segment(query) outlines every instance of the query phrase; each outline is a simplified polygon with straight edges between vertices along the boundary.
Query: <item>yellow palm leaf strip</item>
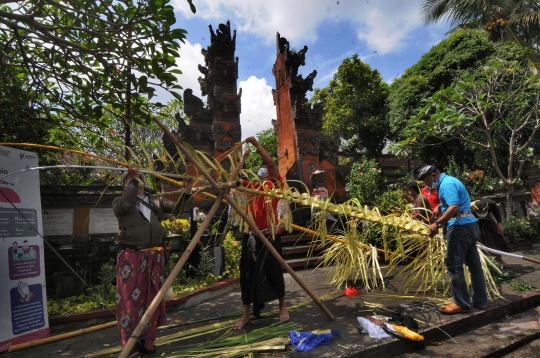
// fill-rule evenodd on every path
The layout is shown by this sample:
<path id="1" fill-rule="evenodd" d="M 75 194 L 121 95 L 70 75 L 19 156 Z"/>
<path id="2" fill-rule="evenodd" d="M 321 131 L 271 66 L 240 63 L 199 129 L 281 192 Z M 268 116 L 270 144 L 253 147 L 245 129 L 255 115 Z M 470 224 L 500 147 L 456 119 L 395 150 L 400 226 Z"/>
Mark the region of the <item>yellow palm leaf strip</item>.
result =
<path id="1" fill-rule="evenodd" d="M 0 145 L 5 146 L 23 146 L 53 150 L 62 151 L 87 156 L 107 162 L 126 167 L 130 165 L 129 163 L 120 161 L 95 154 L 77 150 L 48 145 L 29 143 L 2 142 Z M 178 186 L 182 186 L 183 183 L 172 179 L 168 177 L 157 174 L 149 174 L 162 180 L 170 182 Z M 203 193 L 204 196 L 207 193 Z"/>
<path id="2" fill-rule="evenodd" d="M 293 229 L 299 230 L 314 236 L 318 236 L 319 234 L 317 231 L 306 228 L 295 224 L 290 224 Z M 335 236 L 326 234 L 326 238 L 328 239 L 335 242 L 339 242 L 343 244 L 349 244 L 350 242 L 346 240 L 341 239 Z M 369 249 L 369 245 L 364 244 L 359 242 L 356 242 L 357 245 L 366 249 Z M 377 248 L 376 250 L 383 253 L 386 252 L 384 251 L 386 250 Z M 389 251 L 390 254 L 396 254 L 393 252 Z M 285 223 L 284 221 L 280 221 L 280 222 Z M 411 258 L 413 257 L 408 257 Z"/>
<path id="3" fill-rule="evenodd" d="M 85 152 L 76 150 L 59 147 L 47 145 L 28 143 L 20 143 L 6 142 L 2 142 L 0 145 L 5 146 L 23 146 L 40 148 L 45 149 L 63 151 L 92 157 L 98 159 L 108 162 L 127 167 L 130 165 L 126 162 L 122 162 L 112 159 L 98 155 Z"/>
<path id="4" fill-rule="evenodd" d="M 500 274 L 501 272 L 499 268 L 492 261 L 480 248 L 478 248 L 479 256 L 480 254 L 480 259 L 484 273 L 487 289 L 488 294 L 491 299 L 490 291 L 494 295 L 500 298 L 503 298 L 497 286 L 495 279 L 492 274 L 490 267 Z"/>
<path id="5" fill-rule="evenodd" d="M 384 280 L 378 259 L 377 251 L 375 247 L 372 247 L 371 255 L 372 259 L 373 275 L 376 283 L 377 281 L 376 275 L 378 274 L 382 284 L 383 290 L 385 290 L 385 284 Z"/>

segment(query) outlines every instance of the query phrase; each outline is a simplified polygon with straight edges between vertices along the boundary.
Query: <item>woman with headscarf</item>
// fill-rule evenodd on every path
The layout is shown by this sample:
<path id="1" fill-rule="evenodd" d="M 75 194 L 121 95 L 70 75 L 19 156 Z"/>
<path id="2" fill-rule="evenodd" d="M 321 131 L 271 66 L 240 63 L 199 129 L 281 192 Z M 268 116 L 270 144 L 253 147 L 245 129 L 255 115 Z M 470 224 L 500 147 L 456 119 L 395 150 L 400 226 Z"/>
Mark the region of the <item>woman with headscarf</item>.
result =
<path id="1" fill-rule="evenodd" d="M 502 224 L 502 215 L 496 203 L 490 199 L 485 198 L 480 200 L 474 201 L 471 204 L 471 210 L 473 214 L 478 220 L 478 224 L 480 228 L 481 234 L 480 242 L 487 247 L 501 251 L 508 252 L 509 248 L 504 236 L 504 228 Z M 507 265 L 502 259 L 500 255 L 496 255 L 494 259 L 505 267 L 507 267 Z"/>

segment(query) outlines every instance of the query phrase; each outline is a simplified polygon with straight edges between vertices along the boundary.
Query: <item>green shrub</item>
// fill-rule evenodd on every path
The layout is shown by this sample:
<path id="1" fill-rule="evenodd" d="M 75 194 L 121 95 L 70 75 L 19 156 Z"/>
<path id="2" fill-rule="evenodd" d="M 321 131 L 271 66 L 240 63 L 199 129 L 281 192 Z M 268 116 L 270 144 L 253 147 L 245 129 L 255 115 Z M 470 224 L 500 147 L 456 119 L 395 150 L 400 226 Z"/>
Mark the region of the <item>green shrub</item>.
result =
<path id="1" fill-rule="evenodd" d="M 505 236 L 509 244 L 515 244 L 523 242 L 534 241 L 537 239 L 537 233 L 536 231 L 527 219 L 511 218 L 508 220 L 503 220 L 503 225 L 505 229 Z"/>
<path id="2" fill-rule="evenodd" d="M 378 199 L 381 193 L 381 189 L 386 181 L 385 177 L 383 175 L 376 160 L 370 160 L 363 158 L 358 162 L 354 163 L 348 177 L 348 193 L 351 198 L 357 198 L 362 205 L 374 205 L 378 203 Z"/>
<path id="3" fill-rule="evenodd" d="M 101 266 L 99 277 L 101 283 L 88 288 L 86 294 L 77 296 L 68 297 L 64 299 L 47 299 L 48 316 L 72 313 L 76 313 L 109 307 L 110 308 L 116 306 L 116 288 L 115 284 L 116 274 L 116 267 L 115 260 L 111 259 L 109 262 L 105 263 Z"/>

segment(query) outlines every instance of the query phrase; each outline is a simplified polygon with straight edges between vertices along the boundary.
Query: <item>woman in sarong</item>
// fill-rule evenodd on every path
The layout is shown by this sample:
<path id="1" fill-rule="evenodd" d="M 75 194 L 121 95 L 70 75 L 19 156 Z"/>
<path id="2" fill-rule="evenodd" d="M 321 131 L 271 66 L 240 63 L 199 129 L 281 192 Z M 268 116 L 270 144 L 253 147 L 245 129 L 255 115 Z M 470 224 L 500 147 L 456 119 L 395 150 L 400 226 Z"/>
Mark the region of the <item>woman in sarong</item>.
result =
<path id="1" fill-rule="evenodd" d="M 164 231 L 161 225 L 164 213 L 179 212 L 183 203 L 189 195 L 184 194 L 177 203 L 156 195 L 151 195 L 145 191 L 145 184 L 140 176 L 138 167 L 129 167 L 128 173 L 123 180 L 124 193 L 113 201 L 113 210 L 119 222 L 117 267 L 116 272 L 118 300 L 117 305 L 117 319 L 121 346 L 124 347 L 146 311 L 162 286 L 165 254 L 162 242 Z M 138 339 L 137 349 L 144 354 L 155 353 L 154 343 L 158 327 L 166 324 L 165 305 L 163 299 L 149 321 L 146 328 Z M 186 192 L 191 192 L 191 181 L 186 180 Z"/>

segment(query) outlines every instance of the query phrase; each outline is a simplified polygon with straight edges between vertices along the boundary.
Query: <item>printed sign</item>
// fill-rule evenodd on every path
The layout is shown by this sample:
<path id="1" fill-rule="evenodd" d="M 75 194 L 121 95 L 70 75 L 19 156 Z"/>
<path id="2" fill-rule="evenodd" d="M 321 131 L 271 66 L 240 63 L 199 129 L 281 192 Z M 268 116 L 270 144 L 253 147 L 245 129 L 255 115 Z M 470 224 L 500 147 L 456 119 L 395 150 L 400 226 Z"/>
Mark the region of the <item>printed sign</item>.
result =
<path id="1" fill-rule="evenodd" d="M 39 174 L 37 170 L 26 171 L 26 168 L 38 167 L 38 158 L 36 154 L 31 152 L 0 146 L 0 256 L 0 307 L 4 308 L 0 317 L 0 352 L 7 350 L 12 345 L 43 338 L 49 335 L 48 318 L 46 308 L 46 297 L 43 244 L 42 234 L 43 230 L 39 181 Z"/>
<path id="2" fill-rule="evenodd" d="M 119 229 L 118 221 L 114 213 L 112 208 L 94 208 L 90 209 L 89 222 L 89 234 L 98 234 L 117 233 Z"/>
<path id="3" fill-rule="evenodd" d="M 49 209 L 42 214 L 43 226 L 43 232 L 44 236 L 63 235 L 73 235 L 74 219 L 74 209 Z"/>

